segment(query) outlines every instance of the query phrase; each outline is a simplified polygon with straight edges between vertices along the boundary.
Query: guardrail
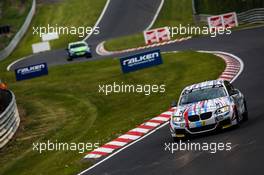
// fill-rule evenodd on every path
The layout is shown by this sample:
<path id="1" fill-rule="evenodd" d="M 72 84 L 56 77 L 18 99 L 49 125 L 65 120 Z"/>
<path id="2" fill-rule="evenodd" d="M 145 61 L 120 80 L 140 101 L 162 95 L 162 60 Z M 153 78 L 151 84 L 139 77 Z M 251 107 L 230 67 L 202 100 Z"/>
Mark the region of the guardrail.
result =
<path id="1" fill-rule="evenodd" d="M 255 23 L 264 22 L 264 8 L 256 8 L 244 12 L 238 13 L 237 12 L 238 21 L 240 24 L 243 23 Z M 198 15 L 194 15 L 195 21 L 202 22 L 207 22 L 207 17 L 211 16 L 213 15 L 205 14 L 200 14 Z"/>
<path id="2" fill-rule="evenodd" d="M 264 22 L 264 8 L 255 8 L 257 9 L 253 9 L 237 14 L 239 23 L 251 23 Z"/>
<path id="3" fill-rule="evenodd" d="M 17 107 L 15 98 L 14 94 L 10 91 L 4 90 L 0 90 L 0 101 L 1 105 L 0 109 L 2 113 L 0 115 L 0 148 L 4 147 L 11 139 L 15 133 L 19 126 L 20 120 Z"/>
<path id="4" fill-rule="evenodd" d="M 7 47 L 0 51 L 0 61 L 4 59 L 10 55 L 16 47 L 17 45 L 20 41 L 28 29 L 32 20 L 33 17 L 35 13 L 36 7 L 36 0 L 32 0 L 32 4 L 30 12 L 28 14 L 26 19 L 24 23 L 20 29 L 13 38 Z"/>

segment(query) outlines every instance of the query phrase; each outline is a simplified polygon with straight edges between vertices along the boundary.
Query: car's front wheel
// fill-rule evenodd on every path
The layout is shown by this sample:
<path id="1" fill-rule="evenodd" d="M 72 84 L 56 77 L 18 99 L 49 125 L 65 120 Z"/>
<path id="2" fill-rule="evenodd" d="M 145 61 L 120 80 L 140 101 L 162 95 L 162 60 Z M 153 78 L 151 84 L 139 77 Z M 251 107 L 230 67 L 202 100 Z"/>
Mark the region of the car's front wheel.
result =
<path id="1" fill-rule="evenodd" d="M 71 61 L 74 59 L 71 57 L 70 57 L 66 60 Z"/>
<path id="2" fill-rule="evenodd" d="M 172 137 L 173 141 L 175 142 L 179 142 L 181 140 L 182 141 L 186 141 L 187 139 L 187 137 Z"/>
<path id="3" fill-rule="evenodd" d="M 248 113 L 247 104 L 245 100 L 244 101 L 244 109 L 245 109 L 242 115 L 243 117 L 243 121 L 247 121 L 248 119 Z"/>

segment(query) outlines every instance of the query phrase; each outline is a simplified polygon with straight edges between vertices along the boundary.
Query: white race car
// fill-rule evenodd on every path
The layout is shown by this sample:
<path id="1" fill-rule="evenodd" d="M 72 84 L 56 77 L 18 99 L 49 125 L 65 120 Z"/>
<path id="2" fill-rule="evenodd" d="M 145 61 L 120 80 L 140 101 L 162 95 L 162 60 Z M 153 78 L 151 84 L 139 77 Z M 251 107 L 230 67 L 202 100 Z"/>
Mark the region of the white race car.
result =
<path id="1" fill-rule="evenodd" d="M 185 88 L 182 92 L 177 105 L 176 101 L 173 106 L 174 111 L 170 121 L 170 129 L 172 137 L 176 140 L 185 137 L 189 134 L 195 134 L 202 133 L 214 130 L 217 128 L 221 128 L 224 129 L 238 124 L 242 121 L 248 119 L 248 113 L 245 99 L 243 94 L 239 90 L 234 88 L 228 81 L 220 80 L 212 80 L 192 85 Z"/>

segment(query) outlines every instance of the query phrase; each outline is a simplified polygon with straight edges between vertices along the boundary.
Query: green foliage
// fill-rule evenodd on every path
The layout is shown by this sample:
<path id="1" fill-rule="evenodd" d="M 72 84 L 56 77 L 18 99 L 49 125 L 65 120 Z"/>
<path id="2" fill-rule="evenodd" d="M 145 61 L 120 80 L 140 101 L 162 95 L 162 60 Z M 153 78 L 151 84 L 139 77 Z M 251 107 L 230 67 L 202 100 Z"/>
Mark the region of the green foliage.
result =
<path id="1" fill-rule="evenodd" d="M 9 79 L 9 86 L 14 92 L 16 96 L 19 109 L 22 120 L 20 128 L 15 138 L 0 153 L 0 175 L 11 175 L 48 174 L 65 175 L 76 174 L 82 170 L 90 166 L 92 162 L 81 162 L 84 155 L 73 151 L 55 151 L 45 152 L 41 154 L 32 150 L 32 143 L 52 141 L 71 143 L 87 142 L 103 144 L 115 138 L 140 124 L 146 120 L 154 117 L 167 110 L 172 100 L 177 99 L 182 89 L 187 85 L 198 82 L 217 78 L 224 69 L 225 65 L 223 61 L 214 55 L 189 51 L 187 52 L 163 54 L 163 64 L 158 66 L 141 70 L 127 74 L 121 74 L 119 59 L 108 59 L 82 63 L 53 67 L 49 69 L 49 75 L 25 81 L 19 82 L 12 81 L 14 75 L 11 73 L 5 74 L 5 79 Z M 162 94 L 157 93 L 147 96 L 143 94 L 129 93 L 110 94 L 106 96 L 98 92 L 98 85 L 111 84 L 114 82 L 128 84 L 166 84 L 166 92 Z"/>
<path id="2" fill-rule="evenodd" d="M 230 12 L 234 11 L 238 13 L 241 12 L 255 8 L 263 8 L 264 6 L 264 1 L 262 0 L 195 0 L 195 4 L 196 10 L 198 14 L 218 14 Z"/>

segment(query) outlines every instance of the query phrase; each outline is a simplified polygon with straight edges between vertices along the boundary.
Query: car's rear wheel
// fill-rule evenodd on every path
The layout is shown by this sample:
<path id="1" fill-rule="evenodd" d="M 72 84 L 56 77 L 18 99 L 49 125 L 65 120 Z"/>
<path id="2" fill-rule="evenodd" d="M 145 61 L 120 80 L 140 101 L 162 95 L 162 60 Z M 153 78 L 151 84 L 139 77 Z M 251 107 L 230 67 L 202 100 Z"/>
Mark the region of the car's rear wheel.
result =
<path id="1" fill-rule="evenodd" d="M 238 113 L 237 109 L 235 106 L 234 111 L 235 119 L 237 124 L 235 125 L 238 127 L 241 121 L 241 120 Z"/>
<path id="2" fill-rule="evenodd" d="M 91 58 L 92 57 L 91 53 L 87 53 L 86 56 L 86 58 Z"/>

